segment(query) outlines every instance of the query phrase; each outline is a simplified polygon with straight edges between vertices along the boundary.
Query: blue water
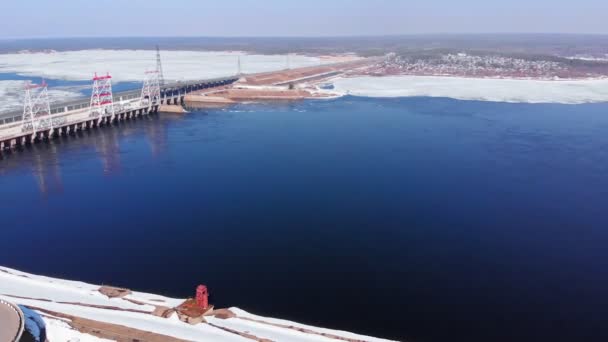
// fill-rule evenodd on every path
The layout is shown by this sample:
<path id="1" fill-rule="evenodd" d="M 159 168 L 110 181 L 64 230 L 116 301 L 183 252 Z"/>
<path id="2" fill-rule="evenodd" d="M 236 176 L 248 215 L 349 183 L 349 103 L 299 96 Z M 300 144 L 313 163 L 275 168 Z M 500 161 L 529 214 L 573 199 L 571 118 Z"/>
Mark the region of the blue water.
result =
<path id="1" fill-rule="evenodd" d="M 390 338 L 418 341 L 604 341 L 608 340 L 608 104 L 568 105 L 490 103 L 426 98 L 394 99 L 368 99 L 349 97 L 340 100 L 278 105 L 243 105 L 223 110 L 201 111 L 182 116 L 161 115 L 32 147 L 25 151 L 4 156 L 0 163 L 1 218 L 0 264 L 26 271 L 96 283 L 112 284 L 179 297 L 190 296 L 199 282 L 209 285 L 215 306 L 238 306 L 251 312 Z"/>

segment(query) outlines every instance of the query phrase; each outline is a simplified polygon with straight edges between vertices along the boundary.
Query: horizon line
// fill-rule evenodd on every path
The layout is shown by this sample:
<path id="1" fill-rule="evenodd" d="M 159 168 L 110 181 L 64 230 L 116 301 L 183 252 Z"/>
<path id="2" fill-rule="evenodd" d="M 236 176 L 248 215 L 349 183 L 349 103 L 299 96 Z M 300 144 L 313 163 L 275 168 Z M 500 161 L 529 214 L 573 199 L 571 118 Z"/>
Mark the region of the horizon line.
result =
<path id="1" fill-rule="evenodd" d="M 66 36 L 39 36 L 17 37 L 0 37 L 0 41 L 39 40 L 68 39 L 149 39 L 158 38 L 162 39 L 179 38 L 189 38 L 193 39 L 197 38 L 218 39 L 315 39 L 350 38 L 388 38 L 411 37 L 438 36 L 487 36 L 491 35 L 528 36 L 540 35 L 567 36 L 608 36 L 608 33 L 582 33 L 560 32 L 479 32 L 475 33 L 471 32 L 430 32 L 426 33 L 413 33 L 391 34 L 365 34 L 331 35 L 258 35 L 252 36 L 242 35 L 211 35 L 207 36 L 201 35 L 157 35 L 111 36 L 80 35 Z"/>

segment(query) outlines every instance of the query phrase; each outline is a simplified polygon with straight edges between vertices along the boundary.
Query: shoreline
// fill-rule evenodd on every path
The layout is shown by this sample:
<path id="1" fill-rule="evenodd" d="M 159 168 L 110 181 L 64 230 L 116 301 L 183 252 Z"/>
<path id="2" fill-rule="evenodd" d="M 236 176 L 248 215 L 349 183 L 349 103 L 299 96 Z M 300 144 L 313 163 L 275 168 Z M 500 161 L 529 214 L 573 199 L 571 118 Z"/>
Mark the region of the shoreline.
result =
<path id="1" fill-rule="evenodd" d="M 410 97 L 439 97 L 463 100 L 514 103 L 547 103 L 570 104 L 599 103 L 608 102 L 608 78 L 597 79 L 571 80 L 501 79 L 456 77 L 448 76 L 358 76 L 350 75 L 346 77 L 339 77 L 329 81 L 335 88 L 332 92 L 344 95 L 381 98 Z"/>
<path id="2" fill-rule="evenodd" d="M 179 309 L 188 299 L 171 298 L 159 295 L 132 291 L 126 289 L 110 288 L 110 290 L 121 290 L 121 295 L 108 294 L 108 286 L 94 285 L 81 282 L 35 275 L 0 266 L 0 299 L 32 309 L 41 315 L 46 325 L 48 340 L 63 340 L 78 339 L 83 342 L 88 341 L 112 340 L 118 336 L 150 341 L 167 341 L 204 340 L 226 342 L 237 341 L 294 340 L 325 341 L 330 340 L 353 342 L 385 342 L 389 340 L 342 331 L 317 327 L 284 320 L 254 315 L 235 307 L 224 309 L 214 309 L 199 317 L 191 317 Z"/>

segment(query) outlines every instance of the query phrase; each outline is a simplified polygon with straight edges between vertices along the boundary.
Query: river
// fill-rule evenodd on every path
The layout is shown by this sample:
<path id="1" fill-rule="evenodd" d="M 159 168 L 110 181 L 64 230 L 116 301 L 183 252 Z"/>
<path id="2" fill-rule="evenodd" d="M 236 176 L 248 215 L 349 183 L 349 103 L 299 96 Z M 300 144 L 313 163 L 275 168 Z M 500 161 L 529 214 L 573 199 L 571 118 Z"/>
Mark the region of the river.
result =
<path id="1" fill-rule="evenodd" d="M 1 230 L 0 265 L 33 273 L 125 287 L 177 297 L 191 296 L 199 282 L 209 285 L 212 303 L 220 307 L 237 306 L 254 313 L 389 338 L 417 341 L 586 341 L 607 339 L 608 273 L 605 266 L 608 255 L 608 104 L 565 105 L 551 104 L 514 104 L 429 98 L 378 99 L 347 97 L 335 100 L 272 105 L 239 105 L 231 108 L 198 111 L 182 116 L 162 114 L 43 143 L 0 157 Z"/>

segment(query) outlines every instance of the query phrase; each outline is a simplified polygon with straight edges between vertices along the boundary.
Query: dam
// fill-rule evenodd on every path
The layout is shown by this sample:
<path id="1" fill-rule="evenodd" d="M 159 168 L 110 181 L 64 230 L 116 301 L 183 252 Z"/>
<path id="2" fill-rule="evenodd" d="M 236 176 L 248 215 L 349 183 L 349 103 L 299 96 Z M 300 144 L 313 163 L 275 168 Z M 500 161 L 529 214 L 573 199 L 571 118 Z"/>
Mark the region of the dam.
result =
<path id="1" fill-rule="evenodd" d="M 51 104 L 48 94 L 48 86 L 44 81 L 39 84 L 26 83 L 24 90 L 23 110 L 0 114 L 0 152 L 13 150 L 20 147 L 89 129 L 117 123 L 156 113 L 164 105 L 183 105 L 187 102 L 203 104 L 216 103 L 226 104 L 256 100 L 292 100 L 325 97 L 314 90 L 296 89 L 295 84 L 325 80 L 370 65 L 375 59 L 357 59 L 347 62 L 341 62 L 310 67 L 280 70 L 255 74 L 241 74 L 217 78 L 174 82 L 165 83 L 160 55 L 157 49 L 157 64 L 155 70 L 143 73 L 143 86 L 139 89 L 117 92 L 112 92 L 112 77 L 110 73 L 103 75 L 94 74 L 92 78 L 92 88 L 90 100 L 81 99 Z"/>
<path id="2" fill-rule="evenodd" d="M 90 101 L 75 101 L 53 104 L 49 103 L 47 85 L 43 82 L 39 84 L 27 84 L 25 88 L 24 108 L 23 112 L 13 112 L 0 114 L 0 151 L 10 149 L 67 134 L 94 127 L 113 124 L 123 120 L 131 119 L 158 112 L 160 106 L 164 104 L 183 104 L 186 95 L 192 92 L 207 89 L 229 85 L 237 81 L 239 76 L 232 76 L 219 78 L 161 84 L 161 75 L 159 71 L 146 72 L 142 89 L 116 93 L 112 93 L 110 74 L 93 76 L 93 89 Z"/>

